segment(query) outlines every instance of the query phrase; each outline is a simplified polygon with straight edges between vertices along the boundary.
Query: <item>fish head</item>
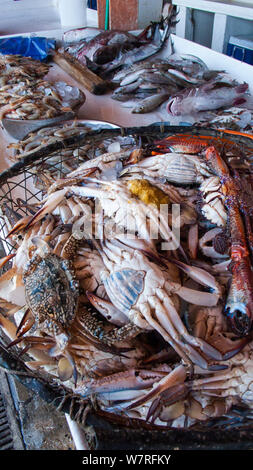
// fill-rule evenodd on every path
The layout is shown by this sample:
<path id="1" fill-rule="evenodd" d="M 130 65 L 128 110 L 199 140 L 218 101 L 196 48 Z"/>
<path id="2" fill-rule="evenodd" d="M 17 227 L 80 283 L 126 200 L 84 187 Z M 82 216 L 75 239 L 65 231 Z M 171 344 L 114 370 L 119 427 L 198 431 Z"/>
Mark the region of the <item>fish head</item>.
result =
<path id="1" fill-rule="evenodd" d="M 181 107 L 182 98 L 179 96 L 174 96 L 176 97 L 172 97 L 168 102 L 166 106 L 166 109 L 168 113 L 173 115 L 176 116 L 177 116 L 183 113 L 181 111 L 182 105 Z"/>

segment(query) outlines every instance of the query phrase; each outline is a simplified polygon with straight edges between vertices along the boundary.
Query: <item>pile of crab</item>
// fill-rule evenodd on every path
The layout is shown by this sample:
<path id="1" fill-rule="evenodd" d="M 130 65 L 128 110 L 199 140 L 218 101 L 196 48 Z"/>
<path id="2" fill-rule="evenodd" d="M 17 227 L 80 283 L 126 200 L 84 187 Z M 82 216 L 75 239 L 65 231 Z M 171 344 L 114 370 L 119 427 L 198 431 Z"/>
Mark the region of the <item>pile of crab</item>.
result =
<path id="1" fill-rule="evenodd" d="M 105 153 L 85 162 L 59 180 L 45 178 L 44 198 L 39 202 L 25 206 L 29 213 L 10 227 L 6 238 L 15 248 L 12 254 L 1 259 L 1 268 L 8 262 L 12 265 L 0 278 L 1 315 L 0 326 L 9 339 L 8 348 L 18 348 L 29 370 L 46 372 L 55 382 L 63 385 L 69 394 L 76 395 L 106 415 L 117 415 L 124 419 L 135 419 L 154 425 L 172 427 L 189 427 L 200 421 L 226 415 L 234 405 L 242 404 L 252 408 L 253 392 L 253 354 L 251 334 L 253 313 L 252 234 L 253 197 L 250 158 L 242 154 L 240 146 L 226 140 L 212 138 L 175 135 L 145 146 Z"/>

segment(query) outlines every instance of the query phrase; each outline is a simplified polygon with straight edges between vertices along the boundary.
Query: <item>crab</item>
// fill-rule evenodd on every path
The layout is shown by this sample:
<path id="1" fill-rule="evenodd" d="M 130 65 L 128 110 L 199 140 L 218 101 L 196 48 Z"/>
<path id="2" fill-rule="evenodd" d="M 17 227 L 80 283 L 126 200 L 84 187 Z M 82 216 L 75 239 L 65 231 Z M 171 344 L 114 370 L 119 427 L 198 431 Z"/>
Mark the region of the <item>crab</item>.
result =
<path id="1" fill-rule="evenodd" d="M 81 164 L 78 168 L 67 175 L 68 178 L 71 178 L 82 175 L 85 172 L 89 171 L 93 172 L 93 176 L 97 176 L 101 175 L 105 179 L 112 179 L 112 175 L 120 171 L 124 165 L 128 164 L 131 162 L 136 163 L 141 157 L 143 153 L 143 149 L 136 149 L 132 151 L 128 150 L 116 152 L 109 152 L 101 155 L 85 162 Z"/>
<path id="2" fill-rule="evenodd" d="M 201 209 L 204 216 L 210 221 L 220 227 L 225 227 L 227 222 L 227 213 L 224 202 L 225 198 L 221 191 L 221 185 L 220 178 L 216 176 L 211 177 L 206 179 L 201 185 L 199 189 L 201 193 L 203 200 L 202 208 Z"/>
<path id="3" fill-rule="evenodd" d="M 124 171 L 124 174 L 138 174 L 156 178 L 164 178 L 168 181 L 175 183 L 186 185 L 192 184 L 201 183 L 208 177 L 212 176 L 212 173 L 203 159 L 196 155 L 191 155 L 179 153 L 168 153 L 164 154 L 144 158 L 136 164 L 128 166 Z"/>
<path id="4" fill-rule="evenodd" d="M 79 284 L 75 278 L 68 259 L 63 259 L 50 252 L 48 245 L 39 238 L 34 237 L 31 242 L 38 247 L 31 259 L 27 264 L 23 273 L 23 280 L 25 287 L 25 291 L 27 304 L 33 315 L 36 323 L 44 323 L 44 329 L 55 336 L 57 344 L 59 345 L 61 350 L 63 350 L 68 340 L 68 336 L 66 331 L 75 317 L 78 308 Z"/>
<path id="5" fill-rule="evenodd" d="M 129 245 L 129 240 L 121 235 L 120 239 L 115 238 L 110 241 L 104 240 L 99 249 L 104 265 L 104 270 L 100 275 L 103 281 L 106 292 L 111 302 L 105 301 L 94 295 L 89 295 L 90 302 L 102 313 L 115 315 L 115 310 L 126 316 L 130 322 L 144 331 L 155 330 L 164 338 L 187 363 L 197 363 L 204 368 L 210 367 L 205 356 L 216 360 L 221 360 L 222 356 L 217 350 L 201 340 L 190 335 L 182 322 L 178 313 L 180 297 L 187 301 L 201 305 L 216 305 L 221 294 L 220 288 L 214 278 L 201 269 L 187 266 L 179 261 L 173 260 L 173 265 L 165 260 L 159 260 L 152 251 L 148 252 L 146 244 L 141 249 L 141 243 L 139 239 L 138 248 Z M 213 293 L 196 291 L 180 285 L 176 267 L 181 269 L 194 279 L 201 283 L 212 288 Z M 202 351 L 204 355 L 200 354 L 198 350 Z"/>
<path id="6" fill-rule="evenodd" d="M 59 214 L 60 209 L 69 199 L 69 195 L 79 200 L 79 205 L 86 205 L 86 210 L 82 210 L 83 216 L 82 221 L 85 231 L 84 236 L 90 238 L 91 232 L 94 233 L 94 226 L 96 237 L 101 238 L 101 232 L 106 232 L 107 238 L 115 233 L 129 233 L 131 237 L 135 236 L 147 242 L 154 247 L 158 243 L 162 242 L 162 250 L 179 250 L 186 260 L 185 252 L 180 244 L 180 225 L 194 221 L 196 217 L 194 209 L 186 204 L 182 206 L 182 218 L 180 212 L 180 204 L 171 204 L 169 196 L 161 189 L 147 181 L 143 180 L 147 193 L 147 200 L 142 198 L 143 191 L 139 184 L 139 180 L 121 180 L 105 181 L 83 176 L 79 176 L 57 181 L 48 196 L 41 201 L 42 206 L 30 220 L 27 224 L 26 229 L 31 227 L 48 214 Z M 93 208 L 89 205 L 92 200 Z"/>

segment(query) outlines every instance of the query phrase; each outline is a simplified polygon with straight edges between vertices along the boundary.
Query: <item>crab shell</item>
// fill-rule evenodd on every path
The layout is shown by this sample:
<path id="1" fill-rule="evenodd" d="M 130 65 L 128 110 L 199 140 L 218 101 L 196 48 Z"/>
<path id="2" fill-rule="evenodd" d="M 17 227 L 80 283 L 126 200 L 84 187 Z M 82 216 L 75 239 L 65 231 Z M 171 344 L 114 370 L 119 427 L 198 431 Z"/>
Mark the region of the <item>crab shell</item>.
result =
<path id="1" fill-rule="evenodd" d="M 75 317 L 78 305 L 79 289 L 79 284 L 75 279 L 68 260 L 63 260 L 53 253 L 43 258 L 35 254 L 26 267 L 24 272 L 23 279 L 25 286 L 26 300 L 28 305 L 32 312 L 36 322 L 40 323 L 45 322 L 45 326 L 48 331 L 58 335 L 71 324 Z"/>

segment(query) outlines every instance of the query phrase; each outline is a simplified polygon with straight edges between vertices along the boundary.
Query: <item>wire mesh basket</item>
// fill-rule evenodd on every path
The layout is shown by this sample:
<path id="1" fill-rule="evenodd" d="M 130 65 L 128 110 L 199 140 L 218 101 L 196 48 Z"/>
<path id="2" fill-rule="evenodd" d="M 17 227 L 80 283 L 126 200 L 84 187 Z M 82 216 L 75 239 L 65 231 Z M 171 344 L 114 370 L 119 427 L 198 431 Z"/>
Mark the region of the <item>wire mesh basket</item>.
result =
<path id="1" fill-rule="evenodd" d="M 253 426 L 251 413 L 247 408 L 237 407 L 228 415 L 222 418 L 212 419 L 202 424 L 195 425 L 189 429 L 167 429 L 138 420 L 123 419 L 119 416 L 99 410 L 90 411 L 87 416 L 86 402 L 79 397 L 69 395 L 62 385 L 55 384 L 52 379 L 43 372 L 36 374 L 27 369 L 22 359 L 19 358 L 16 350 L 6 348 L 8 342 L 4 337 L 0 338 L 0 366 L 14 374 L 17 379 L 63 411 L 70 413 L 72 418 L 94 425 L 101 439 L 100 448 L 107 449 L 112 449 L 111 435 L 116 432 L 117 438 L 116 448 L 134 448 L 138 445 L 149 448 L 174 448 L 224 449 L 235 448 L 252 448 L 251 441 L 253 437 Z M 49 172 L 54 179 L 63 178 L 66 173 L 75 168 L 83 161 L 82 148 L 90 142 L 95 147 L 106 139 L 113 139 L 128 137 L 147 146 L 155 140 L 174 134 L 195 135 L 208 135 L 222 143 L 229 142 L 240 146 L 241 151 L 240 160 L 245 154 L 249 163 L 248 174 L 252 172 L 253 139 L 250 135 L 192 127 L 170 126 L 163 123 L 159 123 L 148 127 L 89 130 L 80 128 L 78 134 L 56 139 L 20 155 L 17 161 L 9 168 L 0 174 L 0 238 L 7 256 L 15 250 L 15 244 L 5 238 L 12 224 L 12 217 L 14 213 L 24 216 L 31 214 L 31 204 L 42 199 L 44 194 L 43 187 L 45 173 Z"/>

